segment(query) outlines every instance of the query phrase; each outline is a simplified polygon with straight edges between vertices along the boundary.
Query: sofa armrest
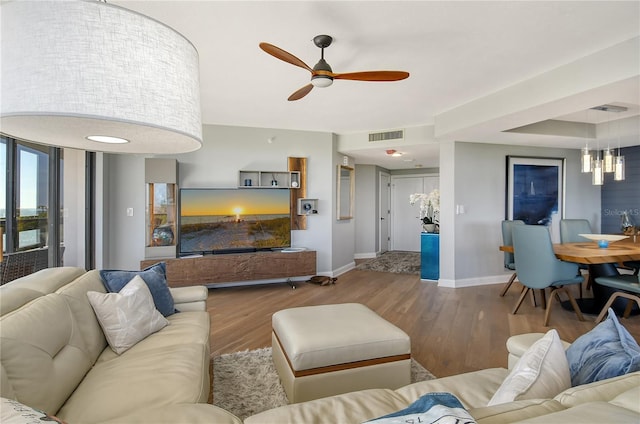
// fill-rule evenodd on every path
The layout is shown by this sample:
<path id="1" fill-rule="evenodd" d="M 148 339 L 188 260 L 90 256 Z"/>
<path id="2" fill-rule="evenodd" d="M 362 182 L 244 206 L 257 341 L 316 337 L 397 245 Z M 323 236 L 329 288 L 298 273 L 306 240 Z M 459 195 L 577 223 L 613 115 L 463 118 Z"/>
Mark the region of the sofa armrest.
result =
<path id="1" fill-rule="evenodd" d="M 208 290 L 206 286 L 189 286 L 187 287 L 170 288 L 171 294 L 174 300 L 174 304 L 176 309 L 183 312 L 190 311 L 206 311 L 206 302 L 208 295 Z"/>
<path id="2" fill-rule="evenodd" d="M 545 335 L 544 333 L 527 333 L 523 334 L 511 336 L 507 341 L 506 345 L 508 352 L 508 368 L 512 369 L 513 367 L 524 353 L 527 350 L 537 341 Z M 565 350 L 569 347 L 570 343 L 563 341 L 562 340 Z"/>

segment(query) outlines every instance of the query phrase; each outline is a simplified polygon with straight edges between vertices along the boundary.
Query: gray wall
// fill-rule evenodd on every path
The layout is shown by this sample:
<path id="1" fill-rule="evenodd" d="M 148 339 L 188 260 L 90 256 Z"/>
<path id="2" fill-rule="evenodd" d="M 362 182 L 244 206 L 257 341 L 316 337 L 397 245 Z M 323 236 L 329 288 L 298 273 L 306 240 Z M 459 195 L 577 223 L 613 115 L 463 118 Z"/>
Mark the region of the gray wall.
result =
<path id="1" fill-rule="evenodd" d="M 378 235 L 379 231 L 379 209 L 378 205 L 379 201 L 379 179 L 378 174 L 381 169 L 373 165 L 356 165 L 355 193 L 357 206 L 355 218 L 355 235 L 356 233 L 355 246 L 356 258 L 367 258 L 374 257 L 379 251 Z"/>
<path id="2" fill-rule="evenodd" d="M 337 267 L 342 266 L 345 257 L 353 262 L 353 247 L 333 239 L 342 235 L 338 232 L 328 230 L 336 225 L 334 208 L 336 163 L 333 135 L 326 133 L 238 127 L 205 125 L 203 129 L 203 147 L 195 152 L 172 156 L 161 156 L 176 158 L 179 163 L 179 186 L 183 188 L 206 187 L 237 187 L 239 170 L 287 171 L 287 157 L 307 157 L 307 198 L 318 198 L 319 214 L 307 217 L 307 230 L 292 231 L 292 246 L 305 247 L 317 251 L 317 268 L 319 273 L 330 274 L 336 269 L 333 244 L 341 244 Z M 105 206 L 104 243 L 106 248 L 103 264 L 104 268 L 138 269 L 140 260 L 144 259 L 145 233 L 145 208 L 144 155 L 105 154 L 104 173 Z M 134 217 L 126 216 L 126 208 L 134 208 Z M 354 238 L 352 231 L 343 235 L 352 242 Z M 350 220 L 346 226 L 353 225 Z"/>
<path id="3" fill-rule="evenodd" d="M 614 181 L 612 174 L 605 174 L 604 184 L 602 188 L 602 233 L 619 233 L 621 230 L 621 216 L 623 211 L 627 211 L 630 218 L 635 226 L 640 226 L 640 146 L 636 146 L 621 149 L 621 153 L 625 158 L 625 181 Z"/>
<path id="4" fill-rule="evenodd" d="M 456 287 L 500 282 L 503 274 L 503 254 L 497 249 L 502 241 L 500 223 L 505 217 L 506 155 L 566 158 L 564 218 L 589 218 L 595 233 L 599 231 L 600 215 L 600 187 L 592 186 L 590 179 L 579 172 L 579 151 L 572 149 L 559 149 L 456 142 L 445 146 L 441 152 L 441 243 L 441 285 Z M 455 205 L 464 205 L 466 213 L 455 215 Z"/>

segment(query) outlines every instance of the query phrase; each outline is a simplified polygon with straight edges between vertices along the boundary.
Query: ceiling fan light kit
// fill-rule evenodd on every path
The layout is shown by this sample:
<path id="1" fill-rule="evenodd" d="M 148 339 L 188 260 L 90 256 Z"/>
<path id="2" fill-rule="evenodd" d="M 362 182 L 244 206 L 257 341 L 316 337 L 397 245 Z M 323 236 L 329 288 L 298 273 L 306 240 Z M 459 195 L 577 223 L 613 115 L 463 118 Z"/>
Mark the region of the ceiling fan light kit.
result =
<path id="1" fill-rule="evenodd" d="M 289 96 L 288 100 L 291 101 L 299 100 L 305 96 L 315 87 L 325 88 L 333 84 L 334 79 L 340 79 L 375 82 L 396 81 L 402 80 L 409 77 L 409 73 L 404 71 L 369 71 L 346 73 L 333 73 L 331 66 L 324 60 L 324 49 L 330 46 L 333 40 L 332 36 L 326 35 L 319 35 L 314 37 L 313 41 L 316 46 L 321 49 L 321 58 L 315 66 L 311 68 L 304 62 L 295 56 L 274 45 L 264 42 L 259 45 L 262 50 L 271 55 L 281 60 L 307 70 L 311 73 L 311 82 L 298 90 Z"/>

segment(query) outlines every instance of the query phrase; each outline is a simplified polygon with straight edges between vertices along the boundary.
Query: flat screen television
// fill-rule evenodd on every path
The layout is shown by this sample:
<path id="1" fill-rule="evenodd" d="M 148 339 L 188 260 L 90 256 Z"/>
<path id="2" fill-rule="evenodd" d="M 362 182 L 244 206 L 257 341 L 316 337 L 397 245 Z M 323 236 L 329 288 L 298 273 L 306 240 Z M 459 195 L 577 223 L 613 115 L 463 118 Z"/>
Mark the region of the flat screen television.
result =
<path id="1" fill-rule="evenodd" d="M 180 256 L 195 254 L 211 254 L 280 249 L 291 246 L 290 194 L 288 188 L 224 188 L 196 189 L 182 188 L 179 194 L 179 248 Z"/>

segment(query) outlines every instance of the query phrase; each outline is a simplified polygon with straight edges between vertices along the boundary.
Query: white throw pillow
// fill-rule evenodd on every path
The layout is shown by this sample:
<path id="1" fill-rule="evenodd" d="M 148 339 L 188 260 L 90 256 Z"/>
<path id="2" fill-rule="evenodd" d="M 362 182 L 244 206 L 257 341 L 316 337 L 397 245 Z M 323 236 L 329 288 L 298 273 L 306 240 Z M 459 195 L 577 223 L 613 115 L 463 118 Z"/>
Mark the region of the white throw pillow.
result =
<path id="1" fill-rule="evenodd" d="M 522 356 L 487 405 L 490 406 L 510 402 L 515 400 L 532 399 L 543 399 L 552 398 L 561 392 L 571 387 L 569 367 L 564 348 L 556 330 L 554 329 L 549 331 L 539 340 L 534 343 Z"/>
<path id="2" fill-rule="evenodd" d="M 149 335 L 158 331 L 170 323 L 168 322 L 156 308 L 151 293 L 143 279 L 137 275 L 117 293 L 111 293 L 87 292 L 87 296 L 102 328 L 109 345 L 117 354 L 121 354 Z"/>

